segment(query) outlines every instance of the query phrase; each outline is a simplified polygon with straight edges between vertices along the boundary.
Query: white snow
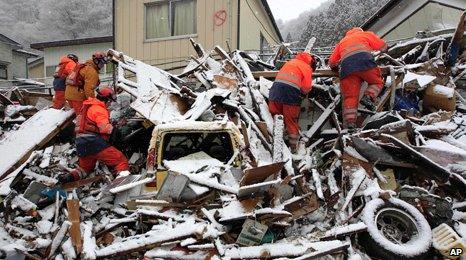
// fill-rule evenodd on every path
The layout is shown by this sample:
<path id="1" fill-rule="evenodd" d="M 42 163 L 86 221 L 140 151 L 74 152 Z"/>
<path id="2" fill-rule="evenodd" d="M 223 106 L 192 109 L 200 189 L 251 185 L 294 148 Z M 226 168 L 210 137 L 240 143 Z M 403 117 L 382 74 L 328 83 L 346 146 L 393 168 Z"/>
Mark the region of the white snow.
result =
<path id="1" fill-rule="evenodd" d="M 208 255 L 205 251 L 198 251 L 192 254 L 189 254 L 183 251 L 176 250 L 172 251 L 165 250 L 158 248 L 145 252 L 145 258 L 143 259 L 179 259 L 190 260 L 207 259 Z"/>
<path id="2" fill-rule="evenodd" d="M 406 73 L 404 78 L 403 80 L 403 84 L 405 84 L 411 81 L 416 80 L 418 80 L 417 81 L 421 88 L 422 89 L 428 84 L 436 79 L 436 77 L 435 76 L 427 75 L 422 75 L 410 72 L 409 72 L 407 73 Z"/>
<path id="3" fill-rule="evenodd" d="M 455 89 L 448 87 L 440 85 L 435 85 L 433 88 L 433 92 L 439 95 L 445 96 L 445 97 L 449 98 L 453 98 L 455 93 Z"/>
<path id="4" fill-rule="evenodd" d="M 458 127 L 455 123 L 448 121 L 443 121 L 441 122 L 440 122 L 429 125 L 415 126 L 415 130 L 420 132 L 439 131 L 454 131 Z"/>
<path id="5" fill-rule="evenodd" d="M 427 140 L 425 145 L 420 147 L 426 147 L 432 149 L 450 153 L 454 153 L 464 155 L 466 156 L 466 151 L 460 148 L 454 146 L 446 142 L 440 140 L 434 139 L 429 139 L 431 140 Z"/>
<path id="6" fill-rule="evenodd" d="M 92 221 L 86 221 L 84 224 L 83 253 L 84 259 L 96 259 L 96 254 L 95 252 L 97 248 L 96 241 L 95 237 L 92 236 L 92 229 L 93 225 Z"/>
<path id="7" fill-rule="evenodd" d="M 418 234 L 405 244 L 395 244 L 387 239 L 379 231 L 375 219 L 375 215 L 378 211 L 385 203 L 383 199 L 375 199 L 368 202 L 363 210 L 361 218 L 367 226 L 368 231 L 371 237 L 382 247 L 390 251 L 403 256 L 408 257 L 416 256 L 425 252 L 430 248 L 432 240 L 432 234 L 430 226 L 421 213 L 413 206 L 401 200 L 394 198 L 390 198 L 389 202 L 401 208 L 406 212 L 407 212 L 414 218 L 418 230 Z"/>
<path id="8" fill-rule="evenodd" d="M 26 121 L 15 131 L 7 133 L 5 138 L 0 141 L 0 161 L 0 176 L 1 176 L 22 158 L 26 156 L 52 132 L 58 127 L 60 127 L 67 120 L 73 116 L 73 110 L 66 111 L 49 108 L 40 111 Z"/>
<path id="9" fill-rule="evenodd" d="M 65 255 L 66 259 L 76 259 L 76 253 L 72 244 L 71 239 L 72 238 L 68 238 L 61 246 L 62 250 L 62 253 Z"/>
<path id="10" fill-rule="evenodd" d="M 108 246 L 97 250 L 96 253 L 97 257 L 102 258 L 123 250 L 128 250 L 135 249 L 140 247 L 181 238 L 198 235 L 206 228 L 206 224 L 200 223 L 194 223 L 194 221 L 188 221 L 177 225 L 173 228 L 168 227 L 163 230 L 152 230 L 146 233 L 141 235 L 137 235 L 125 238 L 118 242 L 112 244 Z"/>
<path id="11" fill-rule="evenodd" d="M 28 169 L 23 170 L 23 174 L 39 182 L 49 186 L 55 185 L 58 181 L 56 179 L 46 176 L 38 174 Z M 49 158 L 50 160 L 50 157 Z"/>
<path id="12" fill-rule="evenodd" d="M 12 172 L 5 177 L 4 179 L 0 180 L 0 195 L 2 196 L 6 196 L 10 193 L 11 189 L 10 190 L 10 185 L 15 178 L 27 165 L 30 162 L 34 159 L 39 155 L 39 151 L 34 151 L 29 157 L 22 165 Z"/>
<path id="13" fill-rule="evenodd" d="M 180 158 L 176 160 L 168 161 L 170 160 L 164 160 L 164 165 L 169 169 L 176 172 L 183 173 L 188 173 L 195 172 L 201 168 L 205 166 L 222 166 L 223 163 L 216 159 L 211 157 L 206 152 L 200 151 L 201 152 L 194 153 Z"/>
<path id="14" fill-rule="evenodd" d="M 365 222 L 358 222 L 358 223 L 346 225 L 346 226 L 335 227 L 330 230 L 326 231 L 324 237 L 335 237 L 341 235 L 350 233 L 355 232 L 366 229 L 367 225 L 363 223 Z"/>
<path id="15" fill-rule="evenodd" d="M 11 202 L 11 205 L 12 209 L 16 209 L 18 208 L 22 210 L 23 211 L 28 211 L 36 208 L 38 206 L 32 202 L 28 200 L 21 194 L 16 196 L 15 196 Z"/>
<path id="16" fill-rule="evenodd" d="M 46 234 L 50 233 L 53 225 L 53 222 L 44 219 L 35 223 L 35 227 L 36 226 L 39 233 L 42 234 Z"/>

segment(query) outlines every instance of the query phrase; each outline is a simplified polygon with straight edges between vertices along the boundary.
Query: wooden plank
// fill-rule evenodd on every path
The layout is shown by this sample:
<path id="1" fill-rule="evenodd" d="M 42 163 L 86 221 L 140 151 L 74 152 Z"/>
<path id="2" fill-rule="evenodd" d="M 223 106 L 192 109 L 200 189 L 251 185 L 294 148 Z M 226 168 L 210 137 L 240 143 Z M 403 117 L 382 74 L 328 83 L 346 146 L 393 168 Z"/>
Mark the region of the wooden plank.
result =
<path id="1" fill-rule="evenodd" d="M 312 73 L 312 77 L 314 78 L 323 77 L 339 77 L 339 73 L 328 69 L 318 69 Z M 274 79 L 278 73 L 278 71 L 254 71 L 253 74 L 254 78 L 259 79 L 261 76 L 268 79 Z M 383 76 L 390 74 L 390 70 L 389 67 L 381 67 L 381 71 Z"/>
<path id="2" fill-rule="evenodd" d="M 66 201 L 68 212 L 68 216 L 70 223 L 71 221 L 71 226 L 69 231 L 72 243 L 76 250 L 78 254 L 82 252 L 83 243 L 81 235 L 80 225 L 80 221 L 79 200 L 77 199 L 69 199 Z"/>
<path id="3" fill-rule="evenodd" d="M 262 182 L 266 180 L 269 176 L 276 175 L 281 171 L 285 163 L 283 162 L 277 162 L 279 163 L 275 163 L 258 167 L 249 169 L 245 171 L 243 178 L 241 179 L 240 186 L 243 186 L 250 185 Z"/>
<path id="4" fill-rule="evenodd" d="M 252 72 L 254 78 L 258 79 L 261 77 L 263 77 L 269 79 L 274 79 L 278 73 L 278 71 L 256 71 Z M 314 71 L 312 75 L 313 78 L 324 77 L 338 77 L 338 72 L 335 72 L 331 70 L 321 70 L 317 69 L 319 70 Z"/>
<path id="5" fill-rule="evenodd" d="M 63 184 L 62 187 L 63 189 L 68 191 L 87 185 L 91 184 L 99 180 L 103 179 L 104 176 L 103 175 L 99 175 L 97 176 L 80 180 Z"/>
<path id="6" fill-rule="evenodd" d="M 340 103 L 341 95 L 337 95 L 333 102 L 331 103 L 321 115 L 316 122 L 314 122 L 311 128 L 306 132 L 306 136 L 310 139 L 312 138 L 328 119 L 338 104 Z"/>

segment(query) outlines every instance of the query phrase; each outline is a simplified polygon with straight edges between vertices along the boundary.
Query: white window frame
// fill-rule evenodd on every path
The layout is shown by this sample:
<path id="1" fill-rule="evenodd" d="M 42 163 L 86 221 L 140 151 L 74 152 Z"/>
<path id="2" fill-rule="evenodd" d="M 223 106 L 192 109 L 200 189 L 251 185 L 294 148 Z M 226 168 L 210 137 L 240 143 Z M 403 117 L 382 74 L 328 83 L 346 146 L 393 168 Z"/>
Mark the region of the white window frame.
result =
<path id="1" fill-rule="evenodd" d="M 144 5 L 144 12 L 143 16 L 144 20 L 144 43 L 149 42 L 156 42 L 161 41 L 172 40 L 188 38 L 197 37 L 197 25 L 196 28 L 196 33 L 192 34 L 182 35 L 171 36 L 158 38 L 147 38 L 147 30 L 146 26 L 147 24 L 146 17 L 147 11 L 147 7 L 154 5 L 159 5 L 164 3 L 168 3 L 169 5 L 168 20 L 169 18 L 169 26 L 170 34 L 172 33 L 173 19 L 172 3 L 180 1 L 184 1 L 182 0 L 155 0 L 157 1 L 145 2 Z M 194 0 L 196 5 L 196 14 L 198 9 L 197 6 L 197 0 Z M 197 15 L 195 16 L 196 20 L 196 26 L 197 24 Z"/>

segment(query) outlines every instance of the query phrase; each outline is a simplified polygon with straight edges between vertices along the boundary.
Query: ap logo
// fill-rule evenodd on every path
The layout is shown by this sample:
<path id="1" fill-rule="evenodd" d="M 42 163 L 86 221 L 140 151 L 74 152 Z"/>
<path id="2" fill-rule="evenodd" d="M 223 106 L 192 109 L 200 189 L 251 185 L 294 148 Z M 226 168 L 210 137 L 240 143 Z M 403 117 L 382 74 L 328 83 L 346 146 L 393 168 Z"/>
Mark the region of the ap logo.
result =
<path id="1" fill-rule="evenodd" d="M 451 249 L 450 250 L 450 256 L 456 256 L 458 257 L 462 255 L 464 251 L 463 250 L 462 248 L 453 248 Z"/>

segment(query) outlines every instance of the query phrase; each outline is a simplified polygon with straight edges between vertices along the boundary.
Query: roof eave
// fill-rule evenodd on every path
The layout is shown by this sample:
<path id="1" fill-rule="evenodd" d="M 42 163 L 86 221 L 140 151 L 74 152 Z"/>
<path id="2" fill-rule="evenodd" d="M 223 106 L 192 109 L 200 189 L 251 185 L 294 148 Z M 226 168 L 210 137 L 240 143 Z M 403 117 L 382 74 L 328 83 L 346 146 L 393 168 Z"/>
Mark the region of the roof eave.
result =
<path id="1" fill-rule="evenodd" d="M 74 45 L 80 45 L 91 44 L 100 43 L 111 42 L 112 44 L 114 37 L 112 36 L 101 36 L 103 37 L 98 37 L 84 38 L 78 39 L 66 40 L 47 42 L 32 43 L 30 46 L 32 49 L 41 50 L 41 51 L 46 48 L 58 47 Z"/>
<path id="2" fill-rule="evenodd" d="M 267 13 L 278 36 L 280 41 L 282 42 L 284 41 L 281 34 L 279 29 L 277 25 L 274 17 L 269 5 L 268 4 L 267 0 L 261 0 L 262 3 Z"/>

